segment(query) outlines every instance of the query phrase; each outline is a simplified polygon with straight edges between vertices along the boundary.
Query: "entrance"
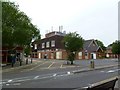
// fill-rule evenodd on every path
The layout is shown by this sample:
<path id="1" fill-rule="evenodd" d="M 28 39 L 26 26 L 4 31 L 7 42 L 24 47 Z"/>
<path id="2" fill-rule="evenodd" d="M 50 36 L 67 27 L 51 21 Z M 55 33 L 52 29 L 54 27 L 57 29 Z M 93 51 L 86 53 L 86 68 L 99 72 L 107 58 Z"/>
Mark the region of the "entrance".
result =
<path id="1" fill-rule="evenodd" d="M 91 59 L 96 59 L 96 53 L 91 53 Z"/>

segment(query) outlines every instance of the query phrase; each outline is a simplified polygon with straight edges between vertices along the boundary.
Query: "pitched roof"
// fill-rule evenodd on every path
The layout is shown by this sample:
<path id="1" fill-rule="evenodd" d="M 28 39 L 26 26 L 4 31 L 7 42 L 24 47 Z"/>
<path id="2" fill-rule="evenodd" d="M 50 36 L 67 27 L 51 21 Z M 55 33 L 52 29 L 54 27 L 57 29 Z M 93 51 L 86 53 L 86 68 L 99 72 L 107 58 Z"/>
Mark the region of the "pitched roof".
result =
<path id="1" fill-rule="evenodd" d="M 98 46 L 98 45 L 94 39 L 90 39 L 92 40 L 85 40 L 83 46 L 84 51 L 88 50 L 87 51 L 87 52 L 91 52 L 96 51 L 100 49 L 103 50 L 99 47 L 101 46 Z M 92 43 L 96 44 L 94 45 L 96 46 L 91 46 Z"/>

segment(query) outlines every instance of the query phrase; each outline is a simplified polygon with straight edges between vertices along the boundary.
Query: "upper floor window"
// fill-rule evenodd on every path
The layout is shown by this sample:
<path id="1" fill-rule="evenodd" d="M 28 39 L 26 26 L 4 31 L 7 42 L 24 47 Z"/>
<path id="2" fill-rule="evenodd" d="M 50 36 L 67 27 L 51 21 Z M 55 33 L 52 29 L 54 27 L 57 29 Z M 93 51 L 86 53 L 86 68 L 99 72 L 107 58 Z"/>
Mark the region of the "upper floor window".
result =
<path id="1" fill-rule="evenodd" d="M 42 48 L 45 48 L 45 43 L 42 43 Z"/>
<path id="2" fill-rule="evenodd" d="M 46 47 L 50 47 L 50 42 L 47 42 L 46 45 Z"/>
<path id="3" fill-rule="evenodd" d="M 37 49 L 37 44 L 35 44 L 34 47 L 34 49 Z"/>
<path id="4" fill-rule="evenodd" d="M 55 41 L 53 41 L 55 40 L 51 41 L 51 47 L 55 47 Z"/>

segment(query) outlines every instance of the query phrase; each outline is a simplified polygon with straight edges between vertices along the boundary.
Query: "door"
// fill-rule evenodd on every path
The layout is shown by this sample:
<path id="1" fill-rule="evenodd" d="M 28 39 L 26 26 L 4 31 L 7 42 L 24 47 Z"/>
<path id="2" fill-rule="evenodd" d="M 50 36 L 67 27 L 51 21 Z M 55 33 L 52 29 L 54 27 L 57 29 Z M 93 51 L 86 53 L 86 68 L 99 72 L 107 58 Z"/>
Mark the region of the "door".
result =
<path id="1" fill-rule="evenodd" d="M 39 53 L 39 59 L 41 59 L 41 53 Z"/>
<path id="2" fill-rule="evenodd" d="M 62 53 L 63 52 L 60 51 L 56 52 L 56 59 L 62 59 Z"/>
<path id="3" fill-rule="evenodd" d="M 96 59 L 96 53 L 91 53 L 91 59 Z"/>

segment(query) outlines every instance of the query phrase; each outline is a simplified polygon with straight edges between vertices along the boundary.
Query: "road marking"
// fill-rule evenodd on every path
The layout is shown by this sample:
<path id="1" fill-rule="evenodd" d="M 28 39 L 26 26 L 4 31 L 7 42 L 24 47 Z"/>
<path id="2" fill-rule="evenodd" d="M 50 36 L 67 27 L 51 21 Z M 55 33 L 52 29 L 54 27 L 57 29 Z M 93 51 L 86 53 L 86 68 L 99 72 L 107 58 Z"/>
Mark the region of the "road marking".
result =
<path id="1" fill-rule="evenodd" d="M 115 72 L 114 70 L 110 70 L 106 73 L 110 73 Z"/>
<path id="2" fill-rule="evenodd" d="M 68 76 L 68 74 L 61 74 L 63 75 L 59 75 L 56 77 Z"/>
<path id="3" fill-rule="evenodd" d="M 104 71 L 99 71 L 102 72 L 106 72 Z"/>
<path id="4" fill-rule="evenodd" d="M 114 69 L 116 70 L 111 70 L 107 71 L 107 73 L 111 73 L 119 71 L 120 69 Z"/>
<path id="5" fill-rule="evenodd" d="M 33 79 L 25 79 L 23 80 L 18 80 L 13 82 L 20 82 L 32 80 Z"/>
<path id="6" fill-rule="evenodd" d="M 89 87 L 87 85 L 86 87 L 82 87 L 86 89 L 87 88 Z M 74 90 L 78 90 L 80 89 L 76 89 Z"/>
<path id="7" fill-rule="evenodd" d="M 14 80 L 8 80 L 8 82 L 12 82 Z"/>
<path id="8" fill-rule="evenodd" d="M 53 74 L 54 77 L 58 75 L 57 74 Z"/>
<path id="9" fill-rule="evenodd" d="M 53 64 L 49 65 L 48 70 L 52 65 L 56 62 L 52 62 L 52 63 Z"/>
<path id="10" fill-rule="evenodd" d="M 63 68 L 63 64 L 59 67 L 62 68 Z"/>
<path id="11" fill-rule="evenodd" d="M 37 66 L 30 69 L 31 70 L 32 70 L 39 67 L 40 66 L 46 63 L 47 62 L 43 62 L 43 63 Z"/>
<path id="12" fill-rule="evenodd" d="M 16 83 L 12 85 L 17 85 L 15 86 L 20 85 L 21 85 L 21 83 Z"/>
<path id="13" fill-rule="evenodd" d="M 33 78 L 36 79 L 40 76 L 36 76 L 36 77 Z"/>
<path id="14" fill-rule="evenodd" d="M 67 72 L 67 74 L 72 74 L 69 72 Z"/>
<path id="15" fill-rule="evenodd" d="M 6 84 L 6 86 L 9 86 L 11 84 Z"/>

